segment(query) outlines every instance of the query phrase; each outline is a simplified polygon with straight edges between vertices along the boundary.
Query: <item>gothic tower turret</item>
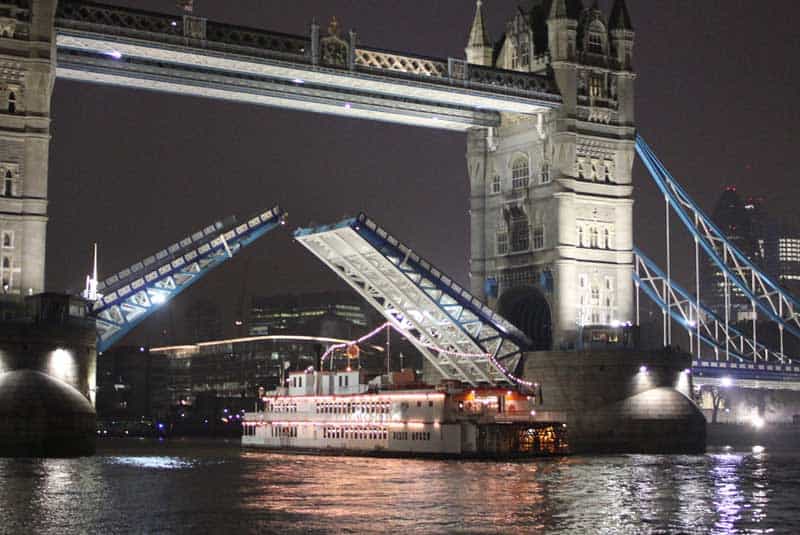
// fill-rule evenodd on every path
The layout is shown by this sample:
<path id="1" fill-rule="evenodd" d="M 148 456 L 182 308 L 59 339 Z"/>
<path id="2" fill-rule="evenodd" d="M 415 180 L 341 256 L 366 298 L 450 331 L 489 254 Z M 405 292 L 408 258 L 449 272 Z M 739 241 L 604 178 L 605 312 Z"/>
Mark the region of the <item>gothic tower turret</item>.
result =
<path id="1" fill-rule="evenodd" d="M 476 11 L 471 30 L 466 52 L 467 63 L 485 66 L 492 66 L 493 49 L 485 23 L 485 19 L 483 11 L 482 0 L 477 0 L 476 5 Z"/>

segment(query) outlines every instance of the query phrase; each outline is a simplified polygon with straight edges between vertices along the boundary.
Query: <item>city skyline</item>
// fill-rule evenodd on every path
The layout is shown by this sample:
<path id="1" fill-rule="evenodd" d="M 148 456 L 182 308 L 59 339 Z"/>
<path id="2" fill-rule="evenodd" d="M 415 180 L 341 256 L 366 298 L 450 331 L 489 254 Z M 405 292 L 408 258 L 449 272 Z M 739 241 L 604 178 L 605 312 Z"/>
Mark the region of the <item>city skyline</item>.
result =
<path id="1" fill-rule="evenodd" d="M 48 241 L 48 288 L 79 290 L 88 265 L 91 242 L 100 241 L 102 274 L 108 274 L 155 251 L 174 239 L 229 214 L 246 215 L 280 201 L 290 212 L 289 227 L 331 222 L 364 210 L 457 280 L 467 284 L 468 232 L 467 174 L 464 159 L 464 136 L 459 134 L 104 87 L 79 85 L 59 80 L 53 97 L 54 135 L 50 178 L 51 212 Z M 665 2 L 629 6 L 636 31 L 637 109 L 639 130 L 709 212 L 723 183 L 758 184 L 773 193 L 776 209 L 789 211 L 788 168 L 778 155 L 790 153 L 791 136 L 765 135 L 765 124 L 776 132 L 787 131 L 798 109 L 777 109 L 773 102 L 787 102 L 797 74 L 778 68 L 788 63 L 793 44 L 782 38 L 793 4 L 767 12 L 754 6 L 709 2 L 685 10 Z M 363 43 L 384 48 L 442 56 L 462 57 L 475 5 L 449 1 L 409 7 L 406 3 L 388 2 L 366 8 L 352 2 L 301 2 L 288 13 L 277 3 L 243 2 L 236 12 L 203 1 L 195 14 L 289 33 L 304 34 L 314 14 L 323 25 L 335 14 L 344 28 L 354 27 Z M 218 300 L 229 310 L 242 291 L 265 294 L 341 288 L 341 284 L 285 234 L 277 231 L 170 305 L 173 309 L 202 296 Z M 664 212 L 658 195 L 639 164 L 634 170 L 636 241 L 657 259 L 663 255 L 663 219 L 643 215 Z M 486 2 L 486 13 L 492 39 L 497 39 L 516 2 Z M 142 9 L 167 10 L 173 3 L 135 2 Z M 739 38 L 746 26 L 750 41 L 764 44 L 756 48 Z M 762 100 L 764 78 L 773 98 Z M 709 160 L 715 167 L 701 173 Z M 676 265 L 677 274 L 690 268 Z"/>

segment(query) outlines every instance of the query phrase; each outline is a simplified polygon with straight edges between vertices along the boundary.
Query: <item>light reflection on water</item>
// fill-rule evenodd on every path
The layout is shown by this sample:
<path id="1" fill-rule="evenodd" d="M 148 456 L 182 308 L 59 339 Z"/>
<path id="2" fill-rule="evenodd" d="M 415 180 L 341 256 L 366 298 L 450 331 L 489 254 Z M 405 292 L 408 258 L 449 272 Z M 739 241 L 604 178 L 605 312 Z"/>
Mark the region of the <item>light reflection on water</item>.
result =
<path id="1" fill-rule="evenodd" d="M 240 452 L 236 447 L 146 445 L 75 460 L 0 460 L 0 533 L 132 532 L 216 532 L 233 530 L 296 533 L 464 533 L 559 532 L 586 533 L 717 533 L 800 532 L 795 496 L 800 488 L 800 455 L 730 452 L 700 456 L 628 456 L 574 457 L 518 463 L 401 460 L 280 455 L 258 452 Z"/>

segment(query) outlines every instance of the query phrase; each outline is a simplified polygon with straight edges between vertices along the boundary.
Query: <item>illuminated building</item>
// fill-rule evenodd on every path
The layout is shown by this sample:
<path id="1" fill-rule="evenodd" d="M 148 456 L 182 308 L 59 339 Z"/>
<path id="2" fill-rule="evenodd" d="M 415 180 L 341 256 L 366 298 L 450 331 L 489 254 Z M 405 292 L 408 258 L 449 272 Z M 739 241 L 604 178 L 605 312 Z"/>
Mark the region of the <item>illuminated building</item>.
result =
<path id="1" fill-rule="evenodd" d="M 247 327 L 248 334 L 252 336 L 287 334 L 308 334 L 351 339 L 357 337 L 379 321 L 373 309 L 352 292 L 326 292 L 292 295 L 281 295 L 266 297 L 253 297 Z"/>

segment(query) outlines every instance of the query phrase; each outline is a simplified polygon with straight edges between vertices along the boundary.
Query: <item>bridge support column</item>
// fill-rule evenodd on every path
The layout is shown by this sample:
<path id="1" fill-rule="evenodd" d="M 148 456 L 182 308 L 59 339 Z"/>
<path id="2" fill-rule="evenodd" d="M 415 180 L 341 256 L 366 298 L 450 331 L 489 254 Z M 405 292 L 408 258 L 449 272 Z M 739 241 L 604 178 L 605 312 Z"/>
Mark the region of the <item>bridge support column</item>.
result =
<path id="1" fill-rule="evenodd" d="M 21 296 L 44 291 L 47 208 L 47 189 L 50 131 L 50 106 L 55 74 L 53 25 L 56 0 L 33 0 L 27 7 L 19 8 L 11 31 L 0 38 L 0 64 L 2 68 L 0 77 L 0 182 L 0 243 L 2 258 L 2 283 L 0 287 L 5 296 Z"/>

